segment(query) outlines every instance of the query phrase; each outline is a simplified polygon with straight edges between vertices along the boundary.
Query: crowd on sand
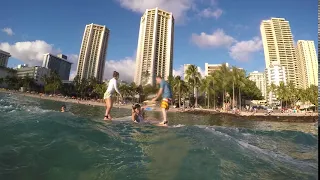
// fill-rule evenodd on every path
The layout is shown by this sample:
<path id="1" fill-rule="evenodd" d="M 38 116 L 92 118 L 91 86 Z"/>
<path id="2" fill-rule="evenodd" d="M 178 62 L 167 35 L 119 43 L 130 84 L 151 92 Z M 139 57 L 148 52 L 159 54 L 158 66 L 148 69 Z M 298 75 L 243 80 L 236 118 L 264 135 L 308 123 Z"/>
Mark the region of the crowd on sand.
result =
<path id="1" fill-rule="evenodd" d="M 172 106 L 169 110 L 169 112 L 182 112 L 199 111 L 197 110 L 203 111 L 207 111 L 219 113 L 227 113 L 239 115 L 244 116 L 266 116 L 270 115 L 277 116 L 318 116 L 317 112 L 309 111 L 301 111 L 294 109 L 279 110 L 277 109 L 259 109 L 253 106 L 245 106 L 240 109 L 236 107 L 232 108 L 230 104 L 226 104 L 224 108 L 214 108 L 208 109 L 201 107 L 196 108 L 194 107 L 178 107 Z M 63 102 L 73 103 L 86 105 L 91 106 L 105 106 L 105 103 L 103 99 L 82 99 L 74 97 L 63 96 L 60 94 L 55 95 L 51 94 L 50 95 L 46 94 L 39 93 L 33 92 L 23 92 L 11 90 L 1 89 L 0 91 L 10 93 L 20 94 L 26 96 L 38 98 Z M 133 103 L 126 101 L 116 101 L 114 104 L 115 107 L 122 108 L 131 109 Z M 156 106 L 152 106 L 153 110 L 157 111 L 161 109 Z"/>

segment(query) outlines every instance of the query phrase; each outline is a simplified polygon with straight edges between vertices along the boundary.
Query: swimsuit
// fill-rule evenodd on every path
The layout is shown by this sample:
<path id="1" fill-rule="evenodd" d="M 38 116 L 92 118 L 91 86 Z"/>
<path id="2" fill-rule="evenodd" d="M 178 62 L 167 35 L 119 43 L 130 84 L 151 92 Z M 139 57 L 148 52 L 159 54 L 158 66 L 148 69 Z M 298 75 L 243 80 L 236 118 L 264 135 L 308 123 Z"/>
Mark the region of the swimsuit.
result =
<path id="1" fill-rule="evenodd" d="M 143 121 L 143 116 L 141 115 L 137 115 L 136 121 L 140 123 L 141 122 Z"/>
<path id="2" fill-rule="evenodd" d="M 161 103 L 160 107 L 163 108 L 167 110 L 169 109 L 169 104 L 171 103 L 171 99 L 169 98 L 163 98 L 162 102 Z"/>

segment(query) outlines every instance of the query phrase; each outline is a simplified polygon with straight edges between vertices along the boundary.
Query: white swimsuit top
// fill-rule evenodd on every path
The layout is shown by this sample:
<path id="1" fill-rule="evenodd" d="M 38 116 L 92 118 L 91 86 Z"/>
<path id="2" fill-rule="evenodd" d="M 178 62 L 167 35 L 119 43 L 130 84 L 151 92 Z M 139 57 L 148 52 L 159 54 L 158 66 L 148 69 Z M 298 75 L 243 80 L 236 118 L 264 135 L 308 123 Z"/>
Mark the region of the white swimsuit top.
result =
<path id="1" fill-rule="evenodd" d="M 119 95 L 120 93 L 117 86 L 117 80 L 114 78 L 113 78 L 109 81 L 107 91 L 107 93 L 108 91 L 111 95 L 115 90 Z"/>

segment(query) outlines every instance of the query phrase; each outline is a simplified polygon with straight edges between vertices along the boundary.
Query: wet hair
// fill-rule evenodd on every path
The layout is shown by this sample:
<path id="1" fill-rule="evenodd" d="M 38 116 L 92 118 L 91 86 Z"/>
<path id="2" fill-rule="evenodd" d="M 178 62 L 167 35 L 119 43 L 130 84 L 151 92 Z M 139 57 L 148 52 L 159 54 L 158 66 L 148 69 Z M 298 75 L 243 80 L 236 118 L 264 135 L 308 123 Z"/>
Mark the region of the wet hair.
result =
<path id="1" fill-rule="evenodd" d="M 66 109 L 66 105 L 63 105 L 60 107 Z"/>
<path id="2" fill-rule="evenodd" d="M 132 108 L 132 109 L 136 109 L 141 107 L 140 104 L 137 103 L 133 105 Z"/>
<path id="3" fill-rule="evenodd" d="M 119 75 L 120 74 L 116 71 L 113 71 L 113 77 L 118 77 Z"/>

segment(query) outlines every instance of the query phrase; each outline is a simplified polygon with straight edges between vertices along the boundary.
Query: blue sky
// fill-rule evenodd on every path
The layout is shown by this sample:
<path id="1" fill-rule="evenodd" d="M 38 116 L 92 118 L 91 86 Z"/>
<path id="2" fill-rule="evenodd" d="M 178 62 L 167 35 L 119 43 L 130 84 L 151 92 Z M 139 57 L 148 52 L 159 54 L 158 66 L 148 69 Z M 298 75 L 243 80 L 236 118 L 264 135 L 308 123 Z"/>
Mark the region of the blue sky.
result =
<path id="1" fill-rule="evenodd" d="M 181 65 L 189 63 L 199 65 L 203 70 L 205 61 L 213 64 L 227 62 L 232 65 L 244 68 L 248 71 L 261 70 L 265 68 L 263 51 L 259 26 L 261 21 L 273 17 L 282 17 L 288 20 L 295 40 L 313 40 L 317 43 L 317 0 L 270 0 L 266 1 L 258 0 L 141 0 L 81 0 L 73 1 L 57 0 L 53 1 L 33 0 L 26 1 L 12 0 L 2 2 L 2 7 L 0 19 L 0 49 L 9 51 L 13 56 L 9 61 L 9 66 L 13 67 L 22 63 L 28 63 L 32 65 L 40 65 L 42 61 L 42 54 L 49 52 L 66 54 L 74 64 L 72 77 L 76 68 L 78 55 L 85 25 L 91 23 L 106 25 L 111 31 L 107 55 L 105 76 L 108 77 L 112 70 L 118 70 L 124 79 L 129 80 L 133 78 L 133 74 L 138 37 L 140 17 L 146 8 L 158 7 L 173 12 L 176 20 L 175 31 L 174 56 L 174 74 L 181 74 Z"/>

